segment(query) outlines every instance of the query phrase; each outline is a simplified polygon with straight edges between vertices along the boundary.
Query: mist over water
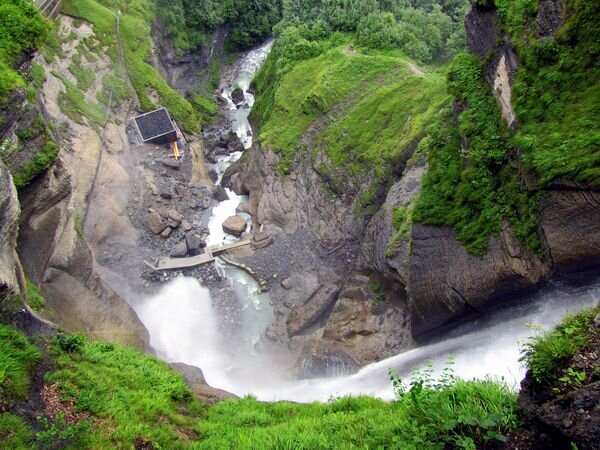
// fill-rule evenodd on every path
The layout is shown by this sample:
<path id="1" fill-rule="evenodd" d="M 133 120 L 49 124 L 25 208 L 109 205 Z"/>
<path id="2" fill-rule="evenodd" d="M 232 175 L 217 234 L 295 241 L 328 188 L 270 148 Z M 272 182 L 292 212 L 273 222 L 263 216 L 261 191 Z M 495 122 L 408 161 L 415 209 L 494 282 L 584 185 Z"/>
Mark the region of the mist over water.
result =
<path id="1" fill-rule="evenodd" d="M 431 362 L 438 373 L 446 366 L 449 357 L 453 357 L 455 362 L 453 367 L 456 374 L 466 379 L 491 377 L 504 379 L 516 388 L 525 372 L 518 361 L 520 346 L 532 333 L 528 324 L 539 324 L 548 329 L 557 323 L 566 315 L 597 304 L 600 299 L 600 278 L 583 286 L 574 286 L 564 283 L 556 283 L 531 296 L 522 298 L 510 305 L 469 323 L 439 338 L 438 342 L 417 348 L 368 366 L 353 375 L 322 379 L 300 380 L 294 379 L 288 365 L 267 350 L 247 346 L 219 334 L 218 318 L 212 309 L 210 295 L 196 280 L 182 277 L 165 286 L 159 294 L 149 299 L 138 309 L 138 314 L 152 335 L 151 344 L 162 358 L 170 362 L 182 362 L 200 367 L 210 385 L 241 395 L 250 393 L 264 401 L 287 400 L 303 402 L 328 399 L 333 396 L 369 394 L 386 399 L 394 398 L 388 375 L 389 368 L 394 368 L 408 380 L 410 372 Z M 242 334 L 247 333 L 254 338 L 257 328 L 243 324 Z"/>

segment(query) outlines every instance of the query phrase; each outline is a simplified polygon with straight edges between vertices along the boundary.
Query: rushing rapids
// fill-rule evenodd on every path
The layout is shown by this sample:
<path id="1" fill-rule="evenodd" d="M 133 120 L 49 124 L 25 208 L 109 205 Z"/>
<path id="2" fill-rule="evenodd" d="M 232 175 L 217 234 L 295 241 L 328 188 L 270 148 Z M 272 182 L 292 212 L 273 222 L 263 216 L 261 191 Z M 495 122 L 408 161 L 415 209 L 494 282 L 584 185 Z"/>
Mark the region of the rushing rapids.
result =
<path id="1" fill-rule="evenodd" d="M 515 387 L 525 374 L 519 360 L 520 345 L 536 331 L 532 323 L 548 329 L 565 315 L 596 304 L 600 298 L 600 278 L 582 285 L 556 282 L 535 294 L 509 301 L 500 308 L 449 332 L 430 343 L 365 367 L 356 374 L 336 376 L 324 379 L 298 380 L 283 354 L 275 349 L 257 345 L 274 315 L 268 295 L 259 292 L 256 282 L 243 271 L 217 261 L 218 267 L 231 283 L 242 310 L 239 337 L 223 336 L 219 330 L 219 315 L 213 307 L 209 291 L 192 278 L 179 278 L 165 286 L 158 294 L 139 304 L 135 309 L 151 334 L 151 344 L 162 358 L 170 362 L 182 362 L 202 368 L 208 384 L 240 395 L 252 394 L 263 400 L 289 400 L 305 402 L 349 394 L 370 394 L 387 399 L 394 397 L 388 374 L 390 368 L 397 370 L 405 379 L 410 377 L 410 372 L 430 362 L 437 374 L 452 360 L 455 373 L 464 378 L 502 378 Z M 252 130 L 247 118 L 255 99 L 248 91 L 252 78 L 267 56 L 271 46 L 270 42 L 244 55 L 236 67 L 235 78 L 221 92 L 227 103 L 225 112 L 246 149 L 252 146 Z M 209 225 L 209 245 L 232 240 L 221 228 L 222 220 L 236 213 L 237 206 L 248 199 L 227 189 L 229 199 L 215 207 Z M 241 157 L 241 152 L 220 158 L 216 166 L 219 181 L 228 166 Z M 234 86 L 242 88 L 246 99 L 240 108 L 236 107 L 231 97 Z"/>

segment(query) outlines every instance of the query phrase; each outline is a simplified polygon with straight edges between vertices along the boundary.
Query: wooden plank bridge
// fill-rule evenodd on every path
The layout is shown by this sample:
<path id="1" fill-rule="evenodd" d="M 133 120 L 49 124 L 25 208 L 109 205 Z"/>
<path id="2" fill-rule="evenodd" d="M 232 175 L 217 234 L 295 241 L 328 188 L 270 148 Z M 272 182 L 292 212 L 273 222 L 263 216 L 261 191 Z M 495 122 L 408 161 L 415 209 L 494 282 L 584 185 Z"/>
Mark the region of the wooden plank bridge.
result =
<path id="1" fill-rule="evenodd" d="M 193 267 L 214 261 L 218 255 L 229 250 L 246 246 L 251 244 L 251 240 L 243 240 L 230 244 L 209 246 L 205 248 L 205 252 L 196 256 L 179 258 L 160 258 L 153 264 L 145 260 L 144 263 L 155 271 L 180 269 Z"/>

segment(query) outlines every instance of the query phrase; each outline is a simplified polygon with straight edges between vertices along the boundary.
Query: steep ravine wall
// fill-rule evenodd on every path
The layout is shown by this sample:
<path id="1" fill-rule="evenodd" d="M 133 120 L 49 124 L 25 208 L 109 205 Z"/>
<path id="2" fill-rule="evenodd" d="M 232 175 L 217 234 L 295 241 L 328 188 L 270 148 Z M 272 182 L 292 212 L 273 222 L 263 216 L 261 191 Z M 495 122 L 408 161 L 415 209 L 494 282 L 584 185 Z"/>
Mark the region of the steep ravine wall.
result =
<path id="1" fill-rule="evenodd" d="M 523 293 L 555 275 L 600 264 L 600 192 L 572 183 L 555 183 L 546 190 L 540 209 L 540 234 L 546 254 L 538 256 L 523 246 L 515 237 L 508 223 L 503 223 L 501 233 L 491 238 L 487 253 L 480 257 L 468 253 L 451 228 L 414 223 L 407 234 L 396 240 L 394 251 L 389 252 L 388 245 L 393 235 L 392 214 L 395 207 L 409 204 L 419 192 L 421 178 L 426 169 L 424 162 L 412 162 L 388 192 L 384 203 L 371 219 L 355 214 L 355 198 L 349 196 L 332 197 L 313 159 L 300 156 L 288 176 L 277 172 L 279 157 L 266 148 L 255 145 L 238 165 L 226 174 L 225 181 L 238 192 L 250 194 L 250 209 L 257 224 L 264 224 L 279 239 L 293 243 L 296 236 L 302 235 L 305 243 L 302 252 L 313 243 L 314 267 L 295 267 L 285 288 L 273 282 L 271 295 L 274 300 L 277 318 L 270 329 L 270 337 L 283 341 L 291 337 L 283 325 L 291 314 L 295 322 L 305 313 L 311 325 L 302 333 L 291 338 L 290 347 L 300 351 L 300 365 L 316 368 L 315 375 L 321 370 L 328 355 L 345 367 L 364 364 L 398 352 L 412 344 L 412 336 L 418 336 L 472 312 L 482 311 L 505 298 Z M 512 86 L 519 63 L 517 53 L 512 47 L 510 36 L 503 34 L 500 17 L 493 7 L 471 6 L 466 17 L 467 49 L 486 61 L 484 73 L 497 99 L 500 110 L 510 129 L 518 130 L 518 123 L 511 103 Z M 329 301 L 316 321 L 312 318 L 314 292 L 327 283 L 335 285 L 341 294 Z M 555 32 L 561 22 L 556 16 L 561 11 L 542 3 L 536 23 L 547 33 Z M 375 284 L 382 287 L 387 306 L 398 313 L 383 314 L 370 306 L 375 297 L 369 288 Z M 276 258 L 278 249 L 268 248 L 254 260 L 259 264 L 270 257 Z M 368 179 L 357 185 L 348 185 L 347 192 L 356 192 L 368 185 Z M 377 327 L 364 327 L 373 317 Z M 337 249 L 341 244 L 344 251 L 328 253 L 328 249 Z M 365 344 L 366 337 L 379 345 Z M 315 238 L 308 241 L 304 232 Z"/>

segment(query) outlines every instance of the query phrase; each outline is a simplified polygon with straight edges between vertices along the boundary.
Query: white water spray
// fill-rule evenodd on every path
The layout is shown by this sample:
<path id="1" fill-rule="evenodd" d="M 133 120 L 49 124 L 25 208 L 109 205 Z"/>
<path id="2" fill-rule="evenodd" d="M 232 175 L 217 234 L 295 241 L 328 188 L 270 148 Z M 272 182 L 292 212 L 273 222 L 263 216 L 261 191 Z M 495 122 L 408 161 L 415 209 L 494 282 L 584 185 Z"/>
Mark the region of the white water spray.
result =
<path id="1" fill-rule="evenodd" d="M 210 385 L 241 395 L 250 393 L 265 401 L 288 400 L 303 402 L 318 400 L 325 401 L 333 396 L 369 394 L 386 399 L 393 398 L 392 387 L 388 377 L 388 368 L 393 368 L 405 376 L 430 361 L 438 373 L 452 356 L 455 361 L 454 372 L 465 379 L 491 377 L 502 378 L 515 387 L 525 374 L 518 360 L 521 344 L 533 333 L 527 324 L 540 324 L 547 329 L 559 322 L 566 315 L 597 304 L 600 299 L 600 279 L 583 287 L 576 287 L 558 283 L 509 307 L 492 313 L 453 332 L 437 343 L 414 349 L 364 368 L 354 375 L 324 379 L 294 380 L 268 355 L 252 355 L 245 349 L 232 348 L 227 336 L 218 337 L 216 317 L 212 310 L 208 291 L 200 287 L 196 279 L 178 278 L 139 308 L 138 313 L 152 336 L 151 343 L 162 357 L 170 362 L 183 362 L 200 367 Z"/>

